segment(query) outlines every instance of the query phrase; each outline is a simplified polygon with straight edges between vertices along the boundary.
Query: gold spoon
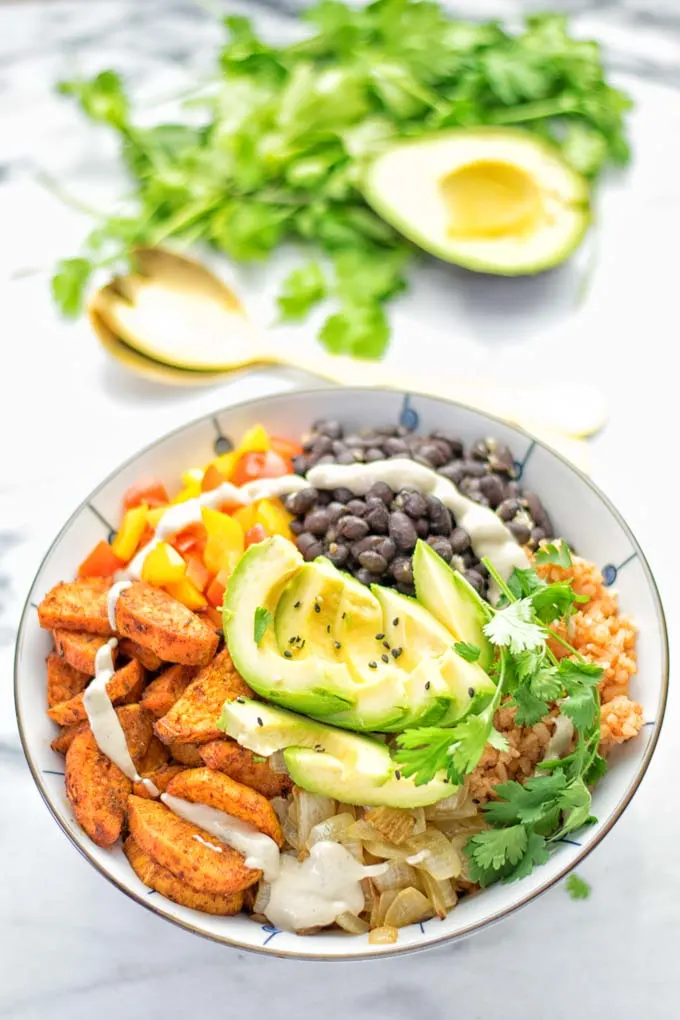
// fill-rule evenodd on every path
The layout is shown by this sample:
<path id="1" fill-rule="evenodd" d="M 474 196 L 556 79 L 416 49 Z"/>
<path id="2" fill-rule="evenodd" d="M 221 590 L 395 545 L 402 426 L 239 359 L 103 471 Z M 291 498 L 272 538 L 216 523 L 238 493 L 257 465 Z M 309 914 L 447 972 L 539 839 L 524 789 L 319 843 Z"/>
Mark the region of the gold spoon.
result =
<path id="1" fill-rule="evenodd" d="M 402 375 L 389 371 L 385 365 L 317 352 L 298 356 L 277 351 L 248 317 L 239 297 L 207 268 L 193 260 L 159 248 L 143 248 L 136 251 L 137 272 L 113 280 L 94 294 L 88 308 L 93 329 L 104 347 L 125 365 L 157 380 L 178 383 L 214 383 L 228 373 L 254 365 L 275 364 L 292 367 L 339 384 L 389 387 L 457 400 L 523 426 L 547 438 L 588 436 L 599 430 L 606 420 L 601 396 L 588 386 L 550 384 L 546 387 L 509 385 L 487 380 L 464 378 L 437 378 L 436 373 Z"/>

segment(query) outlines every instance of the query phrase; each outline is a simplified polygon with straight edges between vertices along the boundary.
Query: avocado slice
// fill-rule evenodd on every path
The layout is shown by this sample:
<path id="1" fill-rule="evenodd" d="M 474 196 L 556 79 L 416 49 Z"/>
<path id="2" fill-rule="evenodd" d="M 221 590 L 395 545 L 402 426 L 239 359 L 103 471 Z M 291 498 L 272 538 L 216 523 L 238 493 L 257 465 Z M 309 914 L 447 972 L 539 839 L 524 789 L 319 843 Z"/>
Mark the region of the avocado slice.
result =
<path id="1" fill-rule="evenodd" d="M 290 747 L 283 752 L 285 762 L 291 777 L 296 784 L 307 791 L 339 800 L 346 804 L 395 807 L 407 809 L 431 805 L 454 794 L 457 788 L 442 778 L 435 778 L 428 783 L 417 786 L 411 778 L 397 777 L 397 770 L 384 782 L 379 785 L 369 782 L 357 771 L 330 753 L 317 753 L 306 748 Z"/>
<path id="2" fill-rule="evenodd" d="M 362 185 L 363 196 L 380 215 L 415 244 L 443 260 L 477 271 L 500 275 L 535 274 L 562 263 L 581 243 L 590 221 L 588 182 L 571 168 L 554 145 L 520 129 L 499 127 L 452 128 L 420 139 L 395 142 L 381 151 L 366 168 Z"/>
<path id="3" fill-rule="evenodd" d="M 413 557 L 413 570 L 418 601 L 459 641 L 474 644 L 481 650 L 477 661 L 482 669 L 487 670 L 493 659 L 493 648 L 483 630 L 484 625 L 490 618 L 489 610 L 484 601 L 475 590 L 458 571 L 454 571 L 426 542 L 418 540 Z"/>
<path id="4" fill-rule="evenodd" d="M 280 536 L 275 536 L 249 548 L 239 561 L 231 577 L 225 594 L 223 615 L 225 637 L 235 666 L 257 693 L 275 703 L 304 713 L 323 717 L 348 708 L 356 703 L 356 684 L 345 663 L 320 658 L 287 658 L 280 653 L 273 626 L 267 627 L 258 646 L 254 637 L 254 621 L 257 608 L 262 607 L 274 616 L 281 592 L 303 565 L 302 557 L 293 544 Z"/>
<path id="5" fill-rule="evenodd" d="M 243 746 L 266 757 L 279 750 L 294 746 L 311 749 L 317 754 L 325 750 L 367 779 L 377 784 L 383 782 L 392 774 L 393 764 L 387 747 L 376 740 L 339 730 L 288 711 L 247 698 L 240 698 L 224 704 L 219 723 L 221 729 Z"/>
<path id="6" fill-rule="evenodd" d="M 333 632 L 333 628 L 344 589 L 343 577 L 327 559 L 321 558 L 311 563 L 305 563 L 284 588 L 277 605 L 275 617 L 275 630 L 279 651 L 285 655 L 287 651 L 294 656 L 296 661 L 308 658 L 325 658 L 337 663 L 341 658 Z"/>

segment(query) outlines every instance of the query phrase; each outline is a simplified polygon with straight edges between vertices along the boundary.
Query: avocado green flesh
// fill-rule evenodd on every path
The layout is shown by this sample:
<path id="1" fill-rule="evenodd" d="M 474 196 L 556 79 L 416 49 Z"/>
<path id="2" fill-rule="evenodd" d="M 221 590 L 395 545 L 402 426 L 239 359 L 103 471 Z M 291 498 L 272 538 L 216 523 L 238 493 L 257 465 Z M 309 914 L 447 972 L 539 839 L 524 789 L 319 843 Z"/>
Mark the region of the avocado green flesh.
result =
<path id="1" fill-rule="evenodd" d="M 274 624 L 278 648 L 281 654 L 289 653 L 298 661 L 308 658 L 321 658 L 336 662 L 342 659 L 336 646 L 334 636 L 328 626 L 328 619 L 335 620 L 344 587 L 341 576 L 327 560 L 304 564 L 284 588 L 277 605 Z"/>
<path id="2" fill-rule="evenodd" d="M 444 780 L 435 778 L 426 784 L 416 786 L 411 778 L 397 778 L 396 773 L 379 785 L 367 781 L 361 776 L 344 766 L 343 762 L 329 753 L 319 753 L 302 748 L 288 748 L 283 753 L 287 768 L 295 784 L 310 792 L 336 799 L 347 804 L 371 806 L 384 806 L 407 809 L 431 805 L 452 795 L 457 788 Z"/>
<path id="3" fill-rule="evenodd" d="M 588 182 L 572 169 L 553 145 L 521 129 L 482 127 L 450 129 L 420 139 L 396 142 L 384 149 L 367 167 L 362 186 L 364 197 L 379 215 L 421 248 L 444 260 L 476 271 L 502 275 L 517 275 L 537 273 L 563 262 L 581 243 L 590 221 Z M 496 233 L 456 233 L 451 224 L 451 213 L 444 186 L 456 173 L 476 166 L 505 166 L 523 176 L 534 186 L 539 197 L 538 212 L 529 222 L 519 221 L 512 227 L 512 216 L 508 216 L 506 229 Z"/>
<path id="4" fill-rule="evenodd" d="M 224 704 L 219 723 L 221 729 L 243 746 L 258 754 L 268 757 L 275 752 L 289 747 L 320 748 L 342 761 L 346 766 L 363 777 L 377 783 L 385 781 L 392 772 L 393 764 L 387 747 L 378 741 L 333 728 L 291 712 L 247 698 L 241 698 Z"/>
<path id="5" fill-rule="evenodd" d="M 418 601 L 459 641 L 476 645 L 480 650 L 478 663 L 483 670 L 489 669 L 493 656 L 493 649 L 482 628 L 489 619 L 487 607 L 476 591 L 458 571 L 454 571 L 428 544 L 419 539 L 413 557 L 414 579 Z"/>

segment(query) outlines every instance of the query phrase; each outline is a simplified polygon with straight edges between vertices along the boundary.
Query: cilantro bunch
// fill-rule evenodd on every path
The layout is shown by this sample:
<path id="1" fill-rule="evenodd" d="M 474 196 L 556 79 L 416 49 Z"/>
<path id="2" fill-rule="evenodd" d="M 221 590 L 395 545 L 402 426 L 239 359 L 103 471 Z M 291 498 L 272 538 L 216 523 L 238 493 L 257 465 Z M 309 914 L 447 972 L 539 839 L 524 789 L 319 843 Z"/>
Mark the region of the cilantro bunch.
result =
<path id="1" fill-rule="evenodd" d="M 554 624 L 567 619 L 586 598 L 576 595 L 568 581 L 545 583 L 533 569 L 514 570 L 506 585 L 489 562 L 484 562 L 502 595 L 496 608 L 489 606 L 485 634 L 497 649 L 495 669 L 496 691 L 490 703 L 480 712 L 473 707 L 461 721 L 450 727 L 411 728 L 398 736 L 395 757 L 402 773 L 421 785 L 444 771 L 451 782 L 458 784 L 476 767 L 487 744 L 504 751 L 509 744 L 492 724 L 499 703 L 515 708 L 515 723 L 530 727 L 549 714 L 550 708 L 557 702 L 561 713 L 572 721 L 575 736 L 574 749 L 566 756 L 537 763 L 536 775 L 522 784 L 512 781 L 495 786 L 496 799 L 483 806 L 485 820 L 490 827 L 470 838 L 466 846 L 471 878 L 484 887 L 499 880 L 508 882 L 528 875 L 536 865 L 544 864 L 556 842 L 592 820 L 590 787 L 606 772 L 606 763 L 598 752 L 600 737 L 599 684 L 603 669 L 587 662 L 554 630 Z M 567 545 L 550 545 L 536 554 L 537 561 L 570 566 L 571 560 Z M 558 660 L 547 643 L 552 638 L 567 649 L 569 656 Z"/>
<path id="2" fill-rule="evenodd" d="M 414 249 L 366 205 L 360 191 L 363 163 L 392 139 L 418 137 L 453 126 L 519 125 L 558 144 L 567 160 L 580 172 L 594 178 L 606 164 L 626 164 L 629 154 L 623 122 L 629 99 L 607 83 L 597 43 L 571 38 L 563 15 L 532 15 L 519 33 L 511 33 L 496 22 L 474 23 L 453 20 L 437 3 L 413 0 L 378 0 L 358 9 L 335 0 L 321 0 L 303 14 L 313 34 L 292 46 L 276 47 L 260 38 L 246 17 L 225 17 L 228 40 L 219 54 L 215 93 L 206 102 L 206 124 L 198 128 L 175 122 L 138 127 L 120 77 L 109 69 L 88 80 L 62 82 L 60 91 L 74 97 L 90 120 L 109 125 L 119 136 L 122 155 L 133 184 L 132 209 L 102 217 L 86 240 L 84 254 L 62 261 L 52 282 L 55 300 L 65 314 L 78 314 L 92 271 L 102 266 L 125 271 L 131 249 L 139 245 L 206 243 L 238 261 L 264 259 L 285 239 L 309 244 L 321 255 L 292 272 L 284 284 L 278 306 L 283 319 L 301 319 L 316 304 L 329 298 L 334 307 L 321 328 L 320 341 L 331 352 L 379 359 L 388 344 L 390 331 L 383 306 L 406 287 L 406 267 Z"/>

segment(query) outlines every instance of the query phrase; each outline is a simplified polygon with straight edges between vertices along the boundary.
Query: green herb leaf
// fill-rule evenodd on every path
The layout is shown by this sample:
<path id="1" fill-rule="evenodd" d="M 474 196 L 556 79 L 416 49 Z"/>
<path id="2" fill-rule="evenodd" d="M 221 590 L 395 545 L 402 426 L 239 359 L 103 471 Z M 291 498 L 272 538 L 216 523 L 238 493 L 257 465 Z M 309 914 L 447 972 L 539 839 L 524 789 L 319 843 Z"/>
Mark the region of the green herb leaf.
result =
<path id="1" fill-rule="evenodd" d="M 454 645 L 454 649 L 459 656 L 469 662 L 475 662 L 480 658 L 481 650 L 476 644 L 465 642 L 456 642 Z"/>
<path id="2" fill-rule="evenodd" d="M 348 304 L 340 312 L 330 316 L 323 325 L 319 338 L 328 351 L 333 354 L 343 354 L 361 358 L 380 358 L 386 350 L 389 336 L 389 329 L 385 315 L 380 305 L 358 305 Z"/>
<path id="3" fill-rule="evenodd" d="M 75 317 L 80 313 L 84 299 L 84 293 L 94 268 L 91 262 L 84 258 L 72 258 L 60 261 L 52 281 L 52 291 L 54 299 L 63 314 L 67 316 Z"/>
<path id="4" fill-rule="evenodd" d="M 541 564 L 555 564 L 567 568 L 572 566 L 572 562 L 570 550 L 568 545 L 563 539 L 558 543 L 548 544 L 540 548 L 536 551 L 535 558 L 536 563 Z"/>
<path id="5" fill-rule="evenodd" d="M 591 886 L 583 879 L 575 873 L 573 871 L 566 879 L 565 887 L 570 897 L 574 900 L 583 900 L 588 898 L 591 893 Z"/>
<path id="6" fill-rule="evenodd" d="M 545 700 L 537 696 L 529 686 L 521 686 L 514 691 L 512 703 L 516 706 L 515 722 L 521 726 L 533 726 L 547 715 L 549 707 Z"/>
<path id="7" fill-rule="evenodd" d="M 518 864 L 527 850 L 528 840 L 527 829 L 522 825 L 515 825 L 505 828 L 488 830 L 471 837 L 465 848 L 468 855 L 471 879 L 484 887 L 510 873 L 514 865 Z"/>
<path id="8" fill-rule="evenodd" d="M 258 648 L 261 643 L 268 628 L 271 624 L 273 619 L 271 612 L 266 607 L 258 606 L 255 611 L 254 618 L 254 640 Z"/>
<path id="9" fill-rule="evenodd" d="M 542 629 L 533 622 L 532 605 L 530 599 L 522 599 L 496 612 L 490 621 L 484 625 L 484 632 L 491 642 L 500 647 L 508 647 L 511 652 L 516 654 L 522 651 L 542 647 L 545 643 L 545 635 Z"/>
<path id="10" fill-rule="evenodd" d="M 326 291 L 326 284 L 321 266 L 316 262 L 310 262 L 303 267 L 293 270 L 285 280 L 278 301 L 279 308 L 283 319 L 293 320 L 303 318 L 312 306 L 324 298 Z"/>

